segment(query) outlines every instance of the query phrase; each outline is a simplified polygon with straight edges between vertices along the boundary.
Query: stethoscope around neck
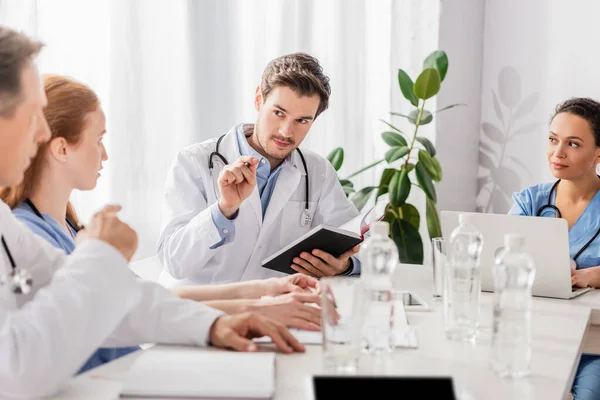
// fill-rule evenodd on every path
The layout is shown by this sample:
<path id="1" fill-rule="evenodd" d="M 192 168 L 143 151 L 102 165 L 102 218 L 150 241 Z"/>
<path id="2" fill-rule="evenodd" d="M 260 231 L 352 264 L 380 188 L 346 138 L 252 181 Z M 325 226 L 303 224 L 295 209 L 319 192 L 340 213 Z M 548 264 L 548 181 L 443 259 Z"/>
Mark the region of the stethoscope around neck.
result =
<path id="1" fill-rule="evenodd" d="M 301 159 L 305 173 L 305 208 L 301 216 L 300 222 L 300 226 L 304 227 L 311 224 L 313 218 L 310 216 L 309 203 L 309 177 L 307 165 L 306 161 L 300 149 L 296 148 L 295 150 L 297 151 Z M 214 166 L 213 157 L 218 157 L 222 161 L 224 165 L 228 165 L 229 163 L 225 157 L 219 152 L 220 145 L 226 133 L 218 138 L 215 149 L 210 155 L 209 158 L 208 166 L 211 177 L 212 175 Z M 245 137 L 247 138 L 251 136 L 251 135 Z"/>
<path id="2" fill-rule="evenodd" d="M 553 185 L 548 196 L 547 204 L 541 206 L 537 211 L 536 216 L 543 216 L 544 210 L 550 209 L 554 214 L 555 218 L 563 218 L 559 208 L 552 204 L 552 197 L 555 193 L 557 187 L 561 180 L 559 178 Z M 573 258 L 574 261 L 589 247 L 600 234 L 600 227 L 591 239 L 586 242 L 583 247 L 579 250 Z"/>
<path id="3" fill-rule="evenodd" d="M 33 284 L 33 278 L 29 270 L 17 266 L 15 261 L 5 239 L 4 234 L 0 238 L 3 248 L 11 266 L 11 272 L 1 277 L 0 278 L 0 285 L 10 284 L 10 291 L 14 294 L 26 294 L 30 292 Z M 45 221 L 44 217 L 30 199 L 26 199 L 25 202 L 32 210 L 36 216 Z M 82 228 L 66 217 L 66 222 L 71 229 L 76 233 Z"/>

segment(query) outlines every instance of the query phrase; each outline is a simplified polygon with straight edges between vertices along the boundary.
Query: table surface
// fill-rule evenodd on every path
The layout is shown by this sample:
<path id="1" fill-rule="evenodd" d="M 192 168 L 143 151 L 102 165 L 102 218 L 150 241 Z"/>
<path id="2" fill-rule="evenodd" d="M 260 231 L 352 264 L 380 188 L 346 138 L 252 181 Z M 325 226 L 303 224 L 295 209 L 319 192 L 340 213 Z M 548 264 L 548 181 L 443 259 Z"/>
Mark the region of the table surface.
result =
<path id="1" fill-rule="evenodd" d="M 512 380 L 497 377 L 490 368 L 492 307 L 492 295 L 484 292 L 481 298 L 481 332 L 475 345 L 446 340 L 443 330 L 442 302 L 432 298 L 431 283 L 431 267 L 399 264 L 394 277 L 396 288 L 415 292 L 431 306 L 431 311 L 407 311 L 409 324 L 416 329 L 419 345 L 417 349 L 397 348 L 386 363 L 375 365 L 366 354 L 360 361 L 360 374 L 419 376 L 452 376 L 459 400 L 487 399 L 511 399 L 528 400 L 533 399 L 562 400 L 569 391 L 579 360 L 585 337 L 592 323 L 600 324 L 600 290 L 591 291 L 573 300 L 563 300 L 534 297 L 532 317 L 532 363 L 530 376 L 524 379 Z M 53 399 L 59 400 L 82 399 L 117 399 L 126 373 L 141 352 L 137 352 L 93 370 L 72 379 Z M 310 376 L 322 373 L 321 347 L 307 345 L 307 353 L 287 355 L 278 354 L 276 358 L 276 392 L 274 398 L 290 400 L 310 399 L 307 382 Z"/>

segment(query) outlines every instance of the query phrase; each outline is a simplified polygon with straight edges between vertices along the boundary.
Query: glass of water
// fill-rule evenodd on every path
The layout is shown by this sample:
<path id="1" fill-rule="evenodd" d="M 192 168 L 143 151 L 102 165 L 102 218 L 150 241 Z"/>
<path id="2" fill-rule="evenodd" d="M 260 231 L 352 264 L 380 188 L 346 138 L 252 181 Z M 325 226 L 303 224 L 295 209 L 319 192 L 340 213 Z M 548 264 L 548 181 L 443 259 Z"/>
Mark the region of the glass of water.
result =
<path id="1" fill-rule="evenodd" d="M 324 368 L 326 372 L 337 374 L 354 374 L 357 370 L 361 347 L 361 329 L 362 325 L 361 308 L 363 294 L 361 288 L 360 279 L 353 277 L 329 277 L 320 279 L 321 295 L 322 340 Z"/>
<path id="2" fill-rule="evenodd" d="M 446 262 L 446 252 L 447 244 L 445 239 L 440 237 L 432 238 L 432 256 L 433 278 L 433 299 L 440 299 L 443 293 L 444 275 L 444 269 Z"/>

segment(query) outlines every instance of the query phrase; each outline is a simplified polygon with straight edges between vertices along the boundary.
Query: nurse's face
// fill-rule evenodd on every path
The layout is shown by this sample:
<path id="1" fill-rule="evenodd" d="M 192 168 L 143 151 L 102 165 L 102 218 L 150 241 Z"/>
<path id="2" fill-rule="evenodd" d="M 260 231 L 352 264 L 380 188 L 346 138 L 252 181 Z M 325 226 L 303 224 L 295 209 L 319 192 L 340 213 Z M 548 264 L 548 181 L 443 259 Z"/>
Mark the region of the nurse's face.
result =
<path id="1" fill-rule="evenodd" d="M 265 100 L 259 86 L 256 91 L 255 106 L 259 114 L 256 126 L 256 133 L 259 144 L 266 154 L 274 160 L 283 160 L 296 148 L 302 143 L 313 123 L 321 100 L 318 95 L 310 96 L 300 96 L 288 87 L 280 86 L 273 88 Z"/>
<path id="2" fill-rule="evenodd" d="M 550 169 L 554 177 L 558 179 L 573 180 L 577 180 L 592 175 L 596 175 L 596 167 L 600 160 L 600 148 L 596 144 L 593 132 L 589 124 L 584 118 L 565 112 L 556 115 L 551 123 L 548 141 L 548 149 L 547 153 Z"/>
<path id="3" fill-rule="evenodd" d="M 100 106 L 98 109 L 86 115 L 85 120 L 84 128 L 77 143 L 73 144 L 66 144 L 67 148 L 67 156 L 65 166 L 67 175 L 71 177 L 71 184 L 74 189 L 83 190 L 90 190 L 94 188 L 99 177 L 102 168 L 102 163 L 108 159 L 105 147 L 103 143 L 103 138 L 106 131 L 106 121 L 104 113 Z"/>

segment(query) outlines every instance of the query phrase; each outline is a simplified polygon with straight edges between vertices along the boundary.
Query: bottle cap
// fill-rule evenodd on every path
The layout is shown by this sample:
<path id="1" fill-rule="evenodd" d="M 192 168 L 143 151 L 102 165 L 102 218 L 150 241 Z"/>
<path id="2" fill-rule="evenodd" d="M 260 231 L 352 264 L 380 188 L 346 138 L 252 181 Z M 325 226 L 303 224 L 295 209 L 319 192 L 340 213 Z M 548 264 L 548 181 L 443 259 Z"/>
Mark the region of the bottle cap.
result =
<path id="1" fill-rule="evenodd" d="M 371 229 L 373 230 L 373 234 L 375 235 L 379 235 L 388 236 L 389 232 L 389 223 L 385 221 L 378 221 L 373 224 L 373 225 Z"/>
<path id="2" fill-rule="evenodd" d="M 473 215 L 471 214 L 462 213 L 458 215 L 458 217 L 459 225 L 472 224 Z"/>
<path id="3" fill-rule="evenodd" d="M 525 242 L 525 238 L 523 234 L 515 233 L 510 233 L 505 235 L 505 247 L 512 248 L 517 248 L 521 247 L 524 243 Z"/>

